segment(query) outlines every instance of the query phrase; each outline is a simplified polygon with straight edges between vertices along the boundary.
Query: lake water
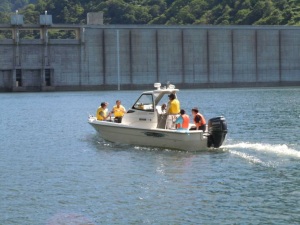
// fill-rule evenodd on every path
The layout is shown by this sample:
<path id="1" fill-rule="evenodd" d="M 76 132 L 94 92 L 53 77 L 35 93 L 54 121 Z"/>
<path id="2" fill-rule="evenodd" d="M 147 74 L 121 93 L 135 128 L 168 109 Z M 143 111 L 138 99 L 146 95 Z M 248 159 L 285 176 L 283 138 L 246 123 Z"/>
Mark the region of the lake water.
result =
<path id="1" fill-rule="evenodd" d="M 38 93 L 0 93 L 0 105 L 1 109 L 0 126 L 0 224 L 43 224 L 47 225 L 52 224 L 300 224 L 300 88 L 294 88 L 266 88 L 183 90 L 178 94 L 182 107 L 188 111 L 194 106 L 198 106 L 207 119 L 221 115 L 226 116 L 229 131 L 226 143 L 222 149 L 197 153 L 124 145 L 117 145 L 104 141 L 87 122 L 88 114 L 94 114 L 101 101 L 108 101 L 111 109 L 116 99 L 121 99 L 124 106 L 128 109 L 139 95 L 141 91 Z"/>

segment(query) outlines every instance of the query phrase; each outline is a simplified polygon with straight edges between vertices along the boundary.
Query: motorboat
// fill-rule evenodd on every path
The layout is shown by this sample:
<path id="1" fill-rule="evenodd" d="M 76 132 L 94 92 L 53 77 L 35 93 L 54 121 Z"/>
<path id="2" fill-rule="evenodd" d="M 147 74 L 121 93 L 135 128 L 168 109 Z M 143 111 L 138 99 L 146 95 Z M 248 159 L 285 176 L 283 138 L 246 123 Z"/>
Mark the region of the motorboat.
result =
<path id="1" fill-rule="evenodd" d="M 174 149 L 188 151 L 204 151 L 213 148 L 219 148 L 224 142 L 227 132 L 227 124 L 226 119 L 222 116 L 216 117 L 209 120 L 207 126 L 206 131 L 198 130 L 189 130 L 176 129 L 174 118 L 174 115 L 170 115 L 161 109 L 162 104 L 168 99 L 168 95 L 172 93 L 176 95 L 179 90 L 172 84 L 162 87 L 160 83 L 155 83 L 154 86 L 155 90 L 143 92 L 123 117 L 121 123 L 114 122 L 113 118 L 109 120 L 100 121 L 94 116 L 89 116 L 88 123 L 93 126 L 103 139 L 110 142 L 134 145 L 140 146 L 155 147 L 167 149 Z M 188 126 L 192 127 L 193 123 Z"/>

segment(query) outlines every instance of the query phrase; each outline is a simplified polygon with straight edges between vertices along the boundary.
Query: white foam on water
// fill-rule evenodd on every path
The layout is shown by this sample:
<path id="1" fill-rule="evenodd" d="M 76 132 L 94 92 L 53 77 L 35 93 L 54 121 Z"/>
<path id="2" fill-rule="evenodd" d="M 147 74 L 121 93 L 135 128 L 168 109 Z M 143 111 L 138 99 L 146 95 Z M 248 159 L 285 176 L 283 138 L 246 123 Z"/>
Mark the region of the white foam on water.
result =
<path id="1" fill-rule="evenodd" d="M 239 152 L 234 150 L 229 150 L 230 153 L 245 159 L 249 161 L 250 162 L 254 163 L 258 163 L 262 164 L 264 162 L 262 161 L 258 158 L 254 156 L 247 154 L 243 152 Z"/>
<path id="2" fill-rule="evenodd" d="M 250 155 L 246 153 L 233 150 L 229 150 L 230 153 L 241 158 L 246 160 L 251 163 L 255 164 L 259 164 L 267 167 L 276 167 L 276 163 L 270 161 L 266 162 L 263 161 L 259 158 L 255 156 Z"/>
<path id="3" fill-rule="evenodd" d="M 274 153 L 279 155 L 288 156 L 296 158 L 300 158 L 300 151 L 290 148 L 286 145 L 285 144 L 281 145 L 280 144 L 276 145 L 267 144 L 257 143 L 252 143 L 242 142 L 240 143 L 222 146 L 225 148 L 228 149 L 243 149 L 254 150 L 259 152 L 263 152 Z"/>

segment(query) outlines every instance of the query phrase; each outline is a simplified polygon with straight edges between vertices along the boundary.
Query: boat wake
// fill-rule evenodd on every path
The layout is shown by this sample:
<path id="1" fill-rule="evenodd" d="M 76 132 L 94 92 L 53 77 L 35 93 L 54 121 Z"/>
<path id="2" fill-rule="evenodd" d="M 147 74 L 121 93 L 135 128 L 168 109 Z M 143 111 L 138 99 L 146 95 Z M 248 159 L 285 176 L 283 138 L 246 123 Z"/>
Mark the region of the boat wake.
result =
<path id="1" fill-rule="evenodd" d="M 258 152 L 267 153 L 274 153 L 278 155 L 279 156 L 286 156 L 296 158 L 300 158 L 300 151 L 293 149 L 284 144 L 282 145 L 278 144 L 278 145 L 265 144 L 259 143 L 252 143 L 242 142 L 240 143 L 227 145 L 223 146 L 226 149 L 232 150 L 233 149 L 241 149 L 254 150 Z"/>
<path id="2" fill-rule="evenodd" d="M 270 167 L 274 168 L 278 166 L 285 161 L 291 161 L 288 159 L 300 159 L 300 151 L 292 148 L 284 144 L 280 145 L 281 144 L 273 145 L 271 144 L 255 143 L 242 142 L 240 143 L 224 145 L 222 149 L 227 151 L 231 154 L 235 156 L 243 159 L 249 162 L 249 163 L 261 165 L 265 167 Z"/>
<path id="3" fill-rule="evenodd" d="M 244 159 L 250 162 L 251 163 L 256 164 L 260 164 L 267 167 L 276 167 L 276 162 L 272 161 L 264 161 L 261 159 L 257 157 L 246 153 L 233 150 L 229 150 L 230 153 L 234 155 Z"/>

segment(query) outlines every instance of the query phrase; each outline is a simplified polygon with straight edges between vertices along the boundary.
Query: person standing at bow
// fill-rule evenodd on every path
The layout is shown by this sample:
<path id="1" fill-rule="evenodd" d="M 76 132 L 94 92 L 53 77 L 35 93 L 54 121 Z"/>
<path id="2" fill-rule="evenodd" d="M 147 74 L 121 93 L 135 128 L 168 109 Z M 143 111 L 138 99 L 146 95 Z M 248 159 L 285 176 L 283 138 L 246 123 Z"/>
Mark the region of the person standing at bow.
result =
<path id="1" fill-rule="evenodd" d="M 121 105 L 121 102 L 122 101 L 118 100 L 117 99 L 116 104 L 113 108 L 111 112 L 112 113 L 114 113 L 115 119 L 114 117 L 114 122 L 119 123 L 123 122 L 122 121 L 122 118 L 126 112 L 125 107 Z"/>
<path id="2" fill-rule="evenodd" d="M 206 121 L 203 115 L 199 113 L 199 109 L 196 107 L 195 106 L 192 110 L 192 114 L 194 118 L 194 121 L 195 127 L 193 127 L 189 130 L 202 130 L 204 133 L 206 129 Z"/>
<path id="3" fill-rule="evenodd" d="M 189 126 L 189 122 L 190 122 L 189 116 L 185 113 L 185 110 L 181 109 L 180 112 L 180 116 L 176 119 L 175 123 L 177 127 L 178 130 L 188 130 Z"/>
<path id="4" fill-rule="evenodd" d="M 102 102 L 100 107 L 98 108 L 96 113 L 97 119 L 97 120 L 104 121 L 102 120 L 107 120 L 107 118 L 111 116 L 111 113 L 108 113 L 108 111 L 107 107 L 108 103 L 106 102 Z"/>

